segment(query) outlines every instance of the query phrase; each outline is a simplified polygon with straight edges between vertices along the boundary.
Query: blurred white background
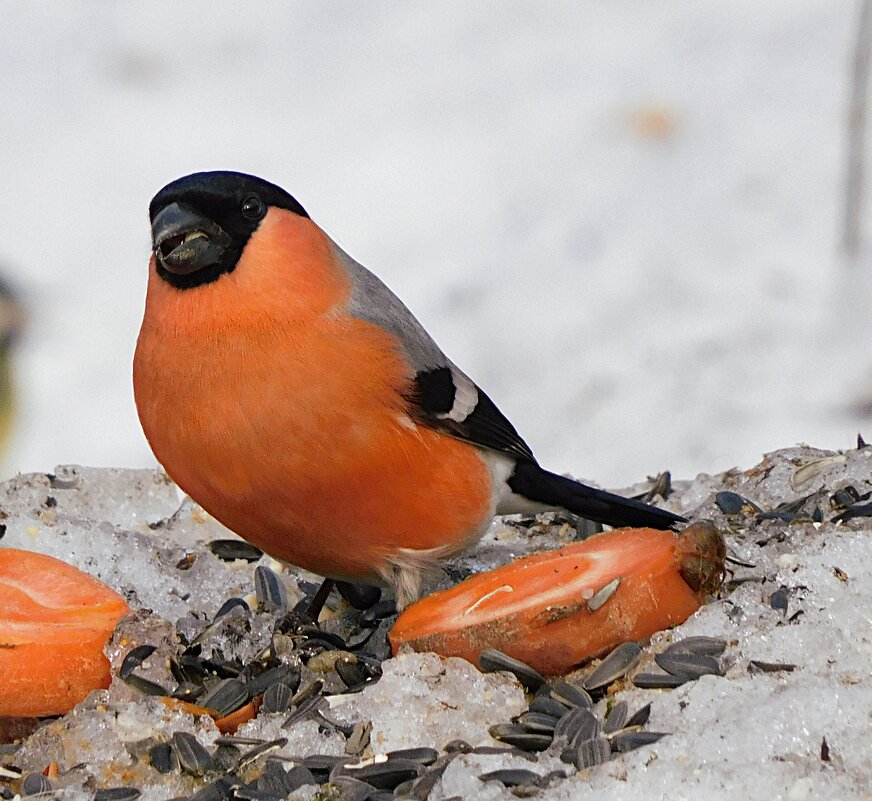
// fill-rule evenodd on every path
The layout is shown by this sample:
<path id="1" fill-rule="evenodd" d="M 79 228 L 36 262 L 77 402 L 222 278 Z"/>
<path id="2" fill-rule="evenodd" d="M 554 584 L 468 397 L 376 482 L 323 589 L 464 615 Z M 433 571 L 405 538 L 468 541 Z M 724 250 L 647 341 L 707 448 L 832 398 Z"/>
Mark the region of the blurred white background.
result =
<path id="1" fill-rule="evenodd" d="M 838 252 L 850 69 L 858 8 L 825 0 L 770 0 L 766 3 L 632 2 L 257 2 L 66 2 L 52 1 L 0 5 L 0 261 L 29 305 L 30 326 L 19 353 L 19 416 L 5 471 L 51 469 L 56 463 L 125 466 L 154 464 L 135 417 L 129 369 L 143 303 L 149 245 L 147 203 L 160 186 L 189 171 L 225 168 L 252 172 L 286 187 L 346 250 L 381 276 L 408 304 L 444 348 L 502 406 L 545 465 L 617 487 L 668 467 L 678 477 L 756 463 L 762 452 L 802 441 L 823 447 L 849 447 L 870 417 L 872 340 L 865 304 L 868 267 L 841 264 Z"/>

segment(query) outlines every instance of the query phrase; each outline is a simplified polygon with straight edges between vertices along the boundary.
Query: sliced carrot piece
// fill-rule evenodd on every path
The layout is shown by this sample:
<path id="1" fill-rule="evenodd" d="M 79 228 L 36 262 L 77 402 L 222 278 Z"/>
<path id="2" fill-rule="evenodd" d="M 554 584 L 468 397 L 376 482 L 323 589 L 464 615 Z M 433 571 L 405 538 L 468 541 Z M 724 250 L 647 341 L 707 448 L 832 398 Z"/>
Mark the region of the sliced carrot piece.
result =
<path id="1" fill-rule="evenodd" d="M 129 609 L 122 597 L 92 577 L 55 558 L 23 550 L 7 548 L 0 550 L 0 705 L 0 717 L 35 717 L 65 713 L 94 689 L 108 687 L 110 679 L 109 663 L 102 651 L 117 622 Z"/>
<path id="2" fill-rule="evenodd" d="M 602 534 L 558 550 L 532 555 L 486 573 L 475 575 L 453 588 L 432 595 L 406 608 L 388 635 L 395 654 L 404 642 L 417 651 L 434 651 L 446 656 L 460 656 L 476 664 L 482 650 L 496 648 L 548 675 L 563 673 L 625 641 L 641 639 L 687 619 L 722 582 L 725 552 L 722 536 L 712 524 L 696 523 L 679 534 L 651 529 L 623 529 Z"/>

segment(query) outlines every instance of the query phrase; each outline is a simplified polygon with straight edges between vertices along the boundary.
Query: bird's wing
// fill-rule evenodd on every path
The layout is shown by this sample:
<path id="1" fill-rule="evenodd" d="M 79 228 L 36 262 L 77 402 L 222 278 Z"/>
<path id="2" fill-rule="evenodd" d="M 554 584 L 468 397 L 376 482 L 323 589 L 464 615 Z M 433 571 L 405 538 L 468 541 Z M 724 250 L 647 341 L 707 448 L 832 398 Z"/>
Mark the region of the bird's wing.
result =
<path id="1" fill-rule="evenodd" d="M 352 316 L 378 326 L 392 334 L 401 345 L 404 355 L 414 372 L 412 387 L 406 398 L 410 416 L 418 422 L 480 447 L 503 453 L 525 461 L 536 463 L 532 452 L 513 426 L 484 392 L 467 376 L 449 360 L 403 303 L 374 275 L 334 245 L 339 259 L 351 278 L 352 290 L 347 310 Z"/>

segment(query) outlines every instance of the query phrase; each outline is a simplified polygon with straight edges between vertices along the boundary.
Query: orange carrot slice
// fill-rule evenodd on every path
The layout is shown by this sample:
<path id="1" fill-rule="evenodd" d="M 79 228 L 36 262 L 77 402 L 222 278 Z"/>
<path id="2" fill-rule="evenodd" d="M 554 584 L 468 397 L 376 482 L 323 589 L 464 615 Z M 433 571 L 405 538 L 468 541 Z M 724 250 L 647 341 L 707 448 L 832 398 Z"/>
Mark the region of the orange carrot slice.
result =
<path id="1" fill-rule="evenodd" d="M 476 664 L 481 651 L 494 647 L 548 675 L 559 674 L 626 641 L 641 639 L 687 619 L 722 582 L 725 548 L 721 534 L 709 523 L 696 523 L 679 534 L 651 529 L 623 529 L 602 534 L 558 550 L 529 556 L 492 571 L 471 577 L 454 588 L 434 594 L 408 607 L 399 617 L 389 635 L 394 652 L 405 642 L 417 651 L 434 651 L 446 656 L 460 656 Z"/>
<path id="2" fill-rule="evenodd" d="M 108 687 L 110 679 L 109 663 L 102 650 L 118 620 L 130 610 L 122 597 L 92 577 L 53 557 L 16 549 L 0 549 L 0 707 L 0 717 L 35 717 L 65 713 L 94 689 Z"/>

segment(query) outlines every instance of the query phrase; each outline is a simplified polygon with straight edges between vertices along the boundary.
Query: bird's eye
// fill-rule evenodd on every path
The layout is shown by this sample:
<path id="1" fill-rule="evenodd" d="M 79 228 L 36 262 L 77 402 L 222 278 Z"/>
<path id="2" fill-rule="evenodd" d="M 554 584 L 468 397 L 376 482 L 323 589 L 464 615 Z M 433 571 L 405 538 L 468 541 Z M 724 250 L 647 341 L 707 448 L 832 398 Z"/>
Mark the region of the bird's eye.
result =
<path id="1" fill-rule="evenodd" d="M 262 200 L 256 195 L 250 195 L 243 200 L 241 207 L 242 216 L 251 221 L 257 221 L 263 218 L 266 213 L 266 207 Z"/>

